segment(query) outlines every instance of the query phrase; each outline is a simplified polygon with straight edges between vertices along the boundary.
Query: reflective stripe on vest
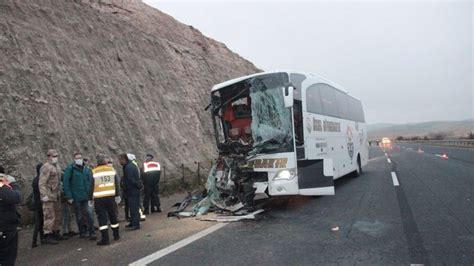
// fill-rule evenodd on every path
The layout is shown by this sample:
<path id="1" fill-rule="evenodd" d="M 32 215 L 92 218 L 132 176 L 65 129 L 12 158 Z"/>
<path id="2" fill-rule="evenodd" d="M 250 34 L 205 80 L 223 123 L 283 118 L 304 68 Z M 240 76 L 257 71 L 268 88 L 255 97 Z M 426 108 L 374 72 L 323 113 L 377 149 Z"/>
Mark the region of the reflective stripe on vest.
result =
<path id="1" fill-rule="evenodd" d="M 93 169 L 94 186 L 93 197 L 96 198 L 100 198 L 104 197 L 115 196 L 116 188 L 115 179 L 116 173 L 113 167 L 107 165 L 103 165 L 97 167 Z"/>
<path id="2" fill-rule="evenodd" d="M 152 161 L 144 163 L 144 173 L 150 172 L 153 171 L 159 171 L 161 170 L 160 165 L 158 162 L 155 162 Z"/>

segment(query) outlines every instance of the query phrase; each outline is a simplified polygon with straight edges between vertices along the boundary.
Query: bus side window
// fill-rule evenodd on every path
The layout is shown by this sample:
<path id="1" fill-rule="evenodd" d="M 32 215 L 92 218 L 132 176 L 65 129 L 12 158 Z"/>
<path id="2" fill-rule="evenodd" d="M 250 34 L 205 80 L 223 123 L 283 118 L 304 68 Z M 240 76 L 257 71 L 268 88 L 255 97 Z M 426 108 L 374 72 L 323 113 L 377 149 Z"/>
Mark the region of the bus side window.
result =
<path id="1" fill-rule="evenodd" d="M 326 84 L 317 84 L 320 85 L 321 101 L 323 109 L 325 115 L 335 117 L 340 117 L 339 115 L 338 108 L 336 100 L 336 93 L 335 95 L 336 90 L 332 87 Z"/>
<path id="2" fill-rule="evenodd" d="M 322 108 L 319 87 L 320 84 L 314 84 L 307 88 L 306 93 L 306 111 L 315 114 L 323 114 L 323 110 Z"/>

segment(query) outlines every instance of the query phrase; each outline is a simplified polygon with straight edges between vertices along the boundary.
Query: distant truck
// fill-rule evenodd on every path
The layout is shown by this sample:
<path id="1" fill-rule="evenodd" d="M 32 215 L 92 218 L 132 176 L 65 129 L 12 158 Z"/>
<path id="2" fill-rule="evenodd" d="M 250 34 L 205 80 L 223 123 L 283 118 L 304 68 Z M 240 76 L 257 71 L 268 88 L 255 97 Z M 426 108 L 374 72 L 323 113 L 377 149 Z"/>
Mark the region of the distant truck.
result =
<path id="1" fill-rule="evenodd" d="M 230 208 L 239 204 L 252 204 L 254 196 L 261 197 L 289 195 L 335 195 L 334 180 L 342 176 L 352 173 L 357 176 L 362 173 L 362 168 L 368 163 L 368 148 L 367 133 L 363 109 L 360 100 L 350 95 L 339 86 L 316 75 L 292 71 L 274 71 L 245 76 L 218 84 L 212 88 L 210 108 L 219 157 L 217 160 L 210 180 L 219 196 L 217 205 Z"/>

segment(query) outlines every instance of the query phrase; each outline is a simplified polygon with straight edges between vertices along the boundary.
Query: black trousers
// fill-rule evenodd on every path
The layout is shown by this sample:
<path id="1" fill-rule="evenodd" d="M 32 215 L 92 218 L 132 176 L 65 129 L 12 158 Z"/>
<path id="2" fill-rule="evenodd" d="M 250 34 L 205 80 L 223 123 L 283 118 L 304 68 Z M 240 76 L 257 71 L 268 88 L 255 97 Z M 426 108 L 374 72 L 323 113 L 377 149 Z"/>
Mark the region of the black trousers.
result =
<path id="1" fill-rule="evenodd" d="M 44 235 L 43 230 L 43 211 L 41 207 L 39 208 L 37 208 L 34 212 L 34 219 L 35 223 L 34 228 L 32 243 L 36 244 L 37 243 L 38 233 L 40 236 L 40 240 L 43 240 Z"/>
<path id="2" fill-rule="evenodd" d="M 130 219 L 130 211 L 128 197 L 124 197 L 124 205 L 125 219 L 128 220 Z"/>
<path id="3" fill-rule="evenodd" d="M 152 210 L 152 212 L 156 208 L 160 208 L 159 188 L 159 184 L 155 184 L 145 184 L 144 187 L 144 197 L 143 206 L 146 213 L 150 212 L 150 205 Z"/>
<path id="4" fill-rule="evenodd" d="M 0 265 L 3 266 L 10 266 L 14 265 L 16 260 L 18 248 L 18 234 L 16 230 L 12 231 L 0 231 Z"/>
<path id="5" fill-rule="evenodd" d="M 128 198 L 130 213 L 130 225 L 133 227 L 140 227 L 140 216 L 139 212 L 140 204 L 140 196 L 138 195 L 134 196 L 130 196 L 129 194 Z"/>
<path id="6" fill-rule="evenodd" d="M 118 228 L 119 224 L 116 213 L 116 206 L 115 197 L 110 197 L 98 198 L 94 200 L 95 210 L 97 215 L 99 226 L 99 231 L 108 230 L 108 221 L 110 221 L 110 225 L 112 229 Z"/>

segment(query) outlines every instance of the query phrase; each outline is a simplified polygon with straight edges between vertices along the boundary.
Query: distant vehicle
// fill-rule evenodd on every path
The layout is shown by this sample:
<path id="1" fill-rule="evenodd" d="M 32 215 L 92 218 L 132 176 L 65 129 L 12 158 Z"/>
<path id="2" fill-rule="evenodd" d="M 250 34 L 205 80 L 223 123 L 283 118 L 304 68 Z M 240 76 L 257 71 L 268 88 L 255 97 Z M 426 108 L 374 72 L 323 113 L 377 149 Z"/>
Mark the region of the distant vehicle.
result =
<path id="1" fill-rule="evenodd" d="M 389 138 L 384 137 L 384 139 L 383 137 L 381 143 L 381 147 L 384 151 L 388 150 L 391 150 L 393 147 L 393 143 Z"/>
<path id="2" fill-rule="evenodd" d="M 292 71 L 260 73 L 239 78 L 215 85 L 212 89 L 210 106 L 219 156 L 217 163 L 216 183 L 221 195 L 237 198 L 245 197 L 245 187 L 255 188 L 257 194 L 267 194 L 272 196 L 285 195 L 335 195 L 334 180 L 350 173 L 360 175 L 368 160 L 368 150 L 367 133 L 361 101 L 345 92 L 342 87 L 315 75 Z"/>

